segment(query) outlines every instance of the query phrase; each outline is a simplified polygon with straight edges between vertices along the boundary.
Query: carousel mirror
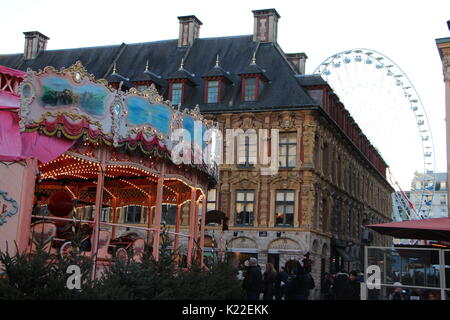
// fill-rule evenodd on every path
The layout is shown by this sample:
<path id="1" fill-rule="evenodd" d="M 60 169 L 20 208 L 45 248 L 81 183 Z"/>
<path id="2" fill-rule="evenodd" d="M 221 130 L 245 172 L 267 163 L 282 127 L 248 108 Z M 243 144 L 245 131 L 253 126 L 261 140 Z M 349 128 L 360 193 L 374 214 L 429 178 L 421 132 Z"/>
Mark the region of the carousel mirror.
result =
<path id="1" fill-rule="evenodd" d="M 75 72 L 74 74 L 74 78 L 77 82 L 81 81 L 81 77 L 82 78 L 80 73 L 79 72 Z"/>

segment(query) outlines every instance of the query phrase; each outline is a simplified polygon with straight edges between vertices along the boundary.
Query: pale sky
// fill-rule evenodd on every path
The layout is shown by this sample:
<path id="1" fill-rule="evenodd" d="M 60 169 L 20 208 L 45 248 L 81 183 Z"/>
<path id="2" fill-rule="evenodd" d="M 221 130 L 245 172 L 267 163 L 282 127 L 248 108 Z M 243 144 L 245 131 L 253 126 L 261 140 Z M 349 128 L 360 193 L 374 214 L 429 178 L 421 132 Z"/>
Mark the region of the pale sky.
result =
<path id="1" fill-rule="evenodd" d="M 416 1 L 412 0 L 344 1 L 323 0 L 303 1 L 230 0 L 226 1 L 181 1 L 177 0 L 163 1 L 118 1 L 114 0 L 102 1 L 50 1 L 0 0 L 1 13 L 0 26 L 1 33 L 0 53 L 18 53 L 23 51 L 24 41 L 23 31 L 39 31 L 50 38 L 47 49 L 56 49 L 131 43 L 173 39 L 178 37 L 178 16 L 195 15 L 203 22 L 199 37 L 211 37 L 253 34 L 253 15 L 251 11 L 257 9 L 275 8 L 281 16 L 278 26 L 278 43 L 286 53 L 303 52 L 307 53 L 306 73 L 312 73 L 321 62 L 335 53 L 354 48 L 368 48 L 378 51 L 393 60 L 407 75 L 417 90 L 425 107 L 431 127 L 434 140 L 436 171 L 446 172 L 445 135 L 445 96 L 441 62 L 435 42 L 436 38 L 450 37 L 446 22 L 450 17 L 450 0 Z M 390 144 L 401 144 L 404 138 L 384 136 L 384 132 L 378 132 Z M 382 115 L 385 121 L 390 121 L 388 115 Z"/>

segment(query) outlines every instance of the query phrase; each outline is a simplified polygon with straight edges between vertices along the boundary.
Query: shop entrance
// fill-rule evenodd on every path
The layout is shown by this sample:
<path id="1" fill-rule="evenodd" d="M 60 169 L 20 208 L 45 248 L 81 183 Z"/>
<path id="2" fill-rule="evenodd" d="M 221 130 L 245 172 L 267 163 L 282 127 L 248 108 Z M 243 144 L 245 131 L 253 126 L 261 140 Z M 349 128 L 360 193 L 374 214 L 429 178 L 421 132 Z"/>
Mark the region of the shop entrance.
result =
<path id="1" fill-rule="evenodd" d="M 279 271 L 279 254 L 269 253 L 268 256 L 268 263 L 272 263 L 277 271 Z"/>

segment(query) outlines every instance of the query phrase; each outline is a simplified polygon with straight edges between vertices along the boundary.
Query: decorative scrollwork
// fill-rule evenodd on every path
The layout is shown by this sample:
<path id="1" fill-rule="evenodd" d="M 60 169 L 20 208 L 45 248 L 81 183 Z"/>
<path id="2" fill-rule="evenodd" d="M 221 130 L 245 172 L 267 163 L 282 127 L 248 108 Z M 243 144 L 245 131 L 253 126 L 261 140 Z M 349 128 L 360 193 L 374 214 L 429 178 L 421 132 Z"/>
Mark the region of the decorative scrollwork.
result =
<path id="1" fill-rule="evenodd" d="M 112 121 L 111 132 L 113 136 L 113 146 L 116 147 L 119 145 L 120 133 L 121 124 L 124 117 L 126 113 L 125 110 L 122 100 L 123 100 L 120 94 L 118 93 L 115 100 L 113 102 L 110 106 L 111 115 L 112 117 Z"/>
<path id="2" fill-rule="evenodd" d="M 7 218 L 9 218 L 16 214 L 17 213 L 19 209 L 18 204 L 18 202 L 12 198 L 8 197 L 8 193 L 4 191 L 0 190 L 0 195 L 3 199 L 5 201 L 11 203 L 12 208 L 8 211 L 2 214 L 0 214 L 0 226 L 6 223 L 7 222 Z"/>

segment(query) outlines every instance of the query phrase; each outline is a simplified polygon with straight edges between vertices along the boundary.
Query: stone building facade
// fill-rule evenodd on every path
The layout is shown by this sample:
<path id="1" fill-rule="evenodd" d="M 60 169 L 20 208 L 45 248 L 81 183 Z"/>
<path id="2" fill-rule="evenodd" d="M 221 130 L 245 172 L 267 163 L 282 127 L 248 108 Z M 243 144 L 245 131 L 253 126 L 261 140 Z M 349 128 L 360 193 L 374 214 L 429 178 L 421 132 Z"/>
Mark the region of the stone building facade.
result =
<path id="1" fill-rule="evenodd" d="M 227 250 L 242 261 L 249 256 L 256 256 L 262 266 L 269 261 L 278 266 L 285 265 L 289 259 L 303 259 L 303 254 L 309 251 L 314 262 L 313 272 L 318 282 L 323 272 L 336 272 L 341 268 L 362 270 L 364 224 L 390 222 L 392 189 L 384 177 L 365 157 L 333 120 L 319 109 L 291 111 L 223 114 L 207 116 L 212 120 L 220 123 L 223 129 L 236 128 L 245 129 L 278 129 L 281 137 L 284 133 L 290 133 L 295 139 L 295 166 L 288 168 L 280 168 L 276 175 L 262 175 L 258 164 L 251 168 L 225 164 L 221 166 L 219 183 L 215 192 L 216 198 L 207 200 L 218 209 L 226 213 L 229 218 L 229 231 L 224 234 Z M 276 204 L 279 191 L 293 191 L 293 218 L 291 224 L 279 225 L 276 220 L 277 211 Z M 238 194 L 244 190 L 253 194 L 253 223 L 245 225 L 237 222 Z M 390 239 L 374 233 L 371 245 L 390 246 Z M 218 235 L 219 229 L 210 227 L 207 233 Z"/>

